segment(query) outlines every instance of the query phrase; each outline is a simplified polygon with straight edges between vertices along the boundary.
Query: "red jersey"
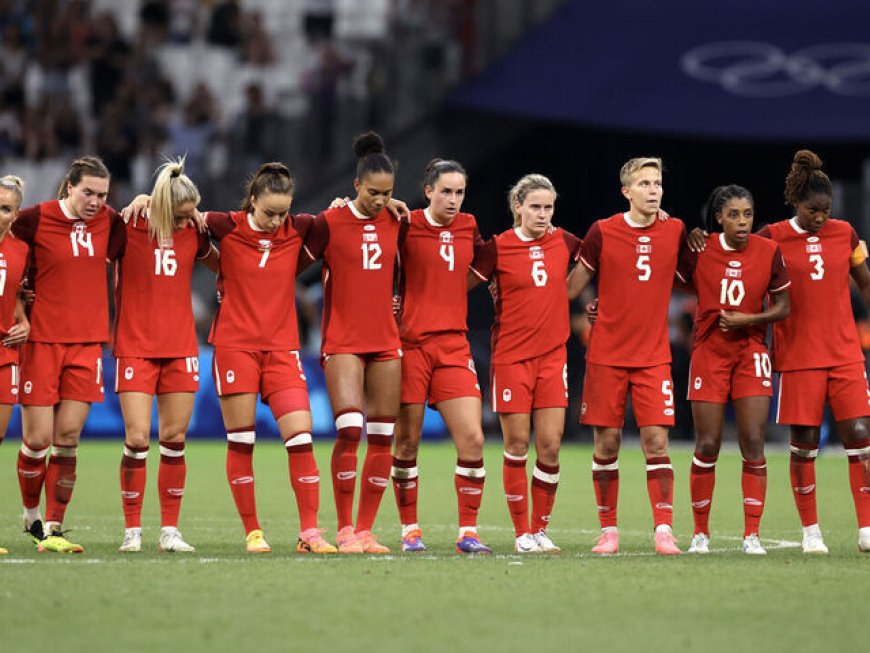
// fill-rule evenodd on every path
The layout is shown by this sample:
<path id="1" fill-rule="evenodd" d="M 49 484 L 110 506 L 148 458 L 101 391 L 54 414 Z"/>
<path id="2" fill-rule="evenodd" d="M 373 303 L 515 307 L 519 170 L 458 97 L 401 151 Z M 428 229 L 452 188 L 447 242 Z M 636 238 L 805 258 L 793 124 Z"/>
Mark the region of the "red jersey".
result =
<path id="1" fill-rule="evenodd" d="M 323 258 L 322 278 L 324 294 L 321 349 L 324 354 L 350 353 L 359 354 L 400 349 L 398 329 L 392 310 L 393 283 L 400 222 L 385 209 L 372 218 L 363 215 L 350 203 L 344 207 L 326 210 L 315 218 L 304 246 L 311 259 Z"/>
<path id="2" fill-rule="evenodd" d="M 399 331 L 403 347 L 419 346 L 429 335 L 447 332 L 465 332 L 467 328 L 467 273 L 476 252 L 483 244 L 474 216 L 466 213 L 458 213 L 449 225 L 441 225 L 432 220 L 427 210 L 411 211 L 410 222 L 401 224 L 399 240 L 400 246 L 399 291 L 402 298 L 402 309 L 399 321 Z"/>
<path id="3" fill-rule="evenodd" d="M 126 240 L 126 230 L 122 219 L 114 210 L 106 206 L 92 218 L 84 220 L 73 217 L 62 201 L 54 200 L 23 209 L 12 227 L 13 232 L 31 247 L 31 268 L 28 273 L 35 297 L 30 313 L 30 341 L 50 343 L 94 343 L 107 341 L 109 336 L 108 290 L 106 284 L 106 263 L 122 255 Z"/>
<path id="4" fill-rule="evenodd" d="M 115 304 L 114 355 L 118 357 L 163 358 L 196 357 L 198 350 L 191 301 L 191 278 L 195 261 L 207 257 L 210 247 L 208 236 L 191 225 L 174 231 L 170 240 L 161 247 L 149 234 L 147 221 L 141 220 L 134 226 L 132 219 L 127 225 L 127 242 L 124 253 L 115 267 Z"/>
<path id="5" fill-rule="evenodd" d="M 290 217 L 274 232 L 258 231 L 246 211 L 229 213 L 207 212 L 206 221 L 211 235 L 220 242 L 220 265 L 217 283 L 219 306 L 210 331 L 209 342 L 214 345 L 230 349 L 251 351 L 299 350 L 298 326 L 295 303 L 295 279 L 301 247 L 312 223 L 312 216 L 305 214 Z"/>
<path id="6" fill-rule="evenodd" d="M 746 245 L 741 251 L 727 246 L 723 233 L 715 233 L 708 236 L 706 249 L 699 255 L 692 279 L 698 293 L 698 303 L 695 320 L 695 346 L 705 343 L 726 352 L 731 352 L 749 339 L 763 344 L 766 336 L 766 324 L 730 331 L 721 331 L 718 322 L 721 310 L 753 314 L 762 312 L 764 308 L 763 302 L 768 293 L 773 294 L 787 290 L 791 283 L 778 246 L 773 241 L 751 234 Z"/>
<path id="7" fill-rule="evenodd" d="M 569 308 L 567 294 L 567 275 L 570 264 L 577 259 L 581 244 L 580 239 L 559 227 L 537 239 L 530 239 L 522 235 L 518 229 L 510 229 L 494 237 L 482 247 L 472 265 L 473 271 L 484 279 L 491 279 L 494 284 L 495 319 L 492 329 L 492 363 L 507 364 L 535 358 L 565 344 L 569 336 Z"/>
<path id="8" fill-rule="evenodd" d="M 15 323 L 15 310 L 19 287 L 24 276 L 26 268 L 29 249 L 26 243 L 17 238 L 12 233 L 8 232 L 0 243 L 0 339 L 6 336 L 9 330 Z M 0 366 L 19 363 L 18 347 L 7 347 L 0 345 Z"/>
<path id="9" fill-rule="evenodd" d="M 579 261 L 591 271 L 597 273 L 598 301 L 598 319 L 591 333 L 586 359 L 595 364 L 626 368 L 649 367 L 670 363 L 671 357 L 668 334 L 668 308 L 675 273 L 684 281 L 692 266 L 692 255 L 687 246 L 684 223 L 677 218 L 657 219 L 644 228 L 630 221 L 627 213 L 620 213 L 594 223 L 584 239 Z"/>
<path id="10" fill-rule="evenodd" d="M 772 239 L 779 245 L 792 281 L 790 290 L 791 312 L 788 318 L 773 325 L 773 351 L 774 369 L 781 371 L 825 368 L 865 361 L 851 307 L 849 282 L 852 264 L 864 265 L 861 253 L 853 264 L 853 254 L 859 246 L 858 236 L 850 223 L 830 218 L 821 229 L 814 234 L 801 229 L 794 218 L 763 227 L 758 234 Z"/>

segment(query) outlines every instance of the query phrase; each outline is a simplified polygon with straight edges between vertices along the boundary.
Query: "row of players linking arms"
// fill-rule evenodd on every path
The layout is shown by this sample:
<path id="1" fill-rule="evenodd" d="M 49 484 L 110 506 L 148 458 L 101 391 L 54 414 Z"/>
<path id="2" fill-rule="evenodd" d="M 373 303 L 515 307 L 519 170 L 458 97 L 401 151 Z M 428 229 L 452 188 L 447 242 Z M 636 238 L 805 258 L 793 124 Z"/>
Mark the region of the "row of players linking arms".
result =
<path id="1" fill-rule="evenodd" d="M 383 493 L 392 480 L 402 525 L 401 551 L 426 550 L 417 512 L 418 452 L 425 403 L 438 408 L 456 445 L 457 553 L 491 554 L 478 533 L 478 514 L 485 483 L 480 391 L 465 332 L 468 289 L 489 281 L 495 305 L 490 386 L 504 437 L 503 482 L 518 553 L 559 553 L 547 530 L 560 478 L 559 453 L 567 402 L 566 341 L 569 336 L 569 304 L 594 277 L 599 299 L 587 355 L 581 421 L 594 431 L 592 477 L 601 533 L 593 553 L 618 554 L 619 449 L 626 399 L 630 393 L 645 458 L 656 554 L 680 554 L 672 529 L 674 473 L 668 450 L 668 431 L 675 421 L 666 310 L 673 285 L 698 294 L 689 394 L 697 433 L 690 478 L 694 533 L 688 552 L 709 552 L 709 517 L 726 403 L 734 406 L 743 465 L 744 553 L 766 554 L 758 535 L 766 494 L 765 430 L 775 370 L 780 373 L 777 420 L 791 426 L 791 482 L 807 555 L 828 553 L 817 518 L 814 472 L 824 405 L 829 403 L 848 457 L 848 475 L 857 515 L 859 551 L 870 552 L 870 394 L 849 296 L 850 276 L 870 305 L 870 278 L 862 245 L 850 223 L 830 218 L 832 186 L 816 154 L 799 150 L 785 181 L 785 197 L 795 216 L 753 232 L 753 196 L 734 184 L 715 188 L 706 204 L 706 225 L 688 234 L 683 222 L 662 212 L 662 160 L 633 158 L 619 172 L 627 210 L 596 222 L 582 240 L 552 223 L 557 192 L 546 176 L 527 174 L 508 192 L 513 226 L 484 242 L 472 215 L 461 212 L 467 174 L 457 161 L 435 159 L 424 170 L 425 209 L 412 211 L 392 197 L 395 171 L 379 135 L 369 132 L 356 138 L 356 195 L 315 216 L 290 214 L 295 184 L 281 163 L 265 163 L 249 177 L 241 211 L 198 213 L 199 193 L 178 159 L 160 167 L 151 196 L 138 196 L 120 215 L 105 205 L 111 177 L 101 160 L 86 156 L 72 163 L 56 199 L 22 209 L 23 183 L 13 175 L 0 178 L 0 398 L 0 433 L 5 433 L 14 402 L 22 404 L 23 438 L 17 464 L 26 532 L 41 552 L 80 553 L 84 547 L 65 538 L 62 523 L 75 486 L 77 444 L 92 401 L 102 401 L 101 344 L 110 340 L 105 261 L 114 263 L 116 387 L 126 427 L 120 475 L 125 531 L 120 552 L 139 552 L 152 401 L 158 397 L 160 550 L 193 552 L 177 528 L 186 475 L 184 442 L 200 374 L 190 295 L 191 271 L 197 259 L 216 273 L 220 303 L 208 338 L 215 351 L 212 371 L 227 435 L 226 475 L 251 554 L 271 551 L 257 519 L 253 465 L 257 395 L 270 407 L 286 448 L 300 522 L 298 553 L 388 553 L 372 531 Z M 338 521 L 334 545 L 318 525 L 320 478 L 312 449 L 312 419 L 300 360 L 293 277 L 317 259 L 323 262 L 322 362 L 337 435 L 329 467 Z M 358 446 L 364 429 L 367 441 L 354 522 Z M 533 426 L 536 458 L 530 484 L 526 466 Z M 765 344 L 766 325 L 773 324 L 773 355 Z"/>

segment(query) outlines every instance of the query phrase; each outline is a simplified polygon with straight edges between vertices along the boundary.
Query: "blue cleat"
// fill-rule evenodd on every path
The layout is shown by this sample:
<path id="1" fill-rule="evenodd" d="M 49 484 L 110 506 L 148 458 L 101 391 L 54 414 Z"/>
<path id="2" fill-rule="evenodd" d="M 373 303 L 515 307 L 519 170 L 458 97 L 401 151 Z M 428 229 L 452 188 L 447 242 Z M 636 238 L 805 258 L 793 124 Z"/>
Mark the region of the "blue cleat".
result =
<path id="1" fill-rule="evenodd" d="M 458 553 L 471 554 L 492 554 L 492 549 L 482 543 L 477 533 L 473 531 L 465 531 L 461 537 L 456 542 L 456 550 Z"/>
<path id="2" fill-rule="evenodd" d="M 421 552 L 426 551 L 426 547 L 422 539 L 422 532 L 418 529 L 414 529 L 406 535 L 402 537 L 401 550 L 404 552 Z"/>

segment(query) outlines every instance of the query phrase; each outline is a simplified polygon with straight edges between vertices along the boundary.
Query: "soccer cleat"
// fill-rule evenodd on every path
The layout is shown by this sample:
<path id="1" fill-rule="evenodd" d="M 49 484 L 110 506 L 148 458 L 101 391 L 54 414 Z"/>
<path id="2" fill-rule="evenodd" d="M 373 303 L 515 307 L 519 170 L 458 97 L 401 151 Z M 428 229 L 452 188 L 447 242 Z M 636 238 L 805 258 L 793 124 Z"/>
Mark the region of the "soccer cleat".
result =
<path id="1" fill-rule="evenodd" d="M 339 530 L 336 539 L 336 545 L 339 553 L 348 554 L 360 554 L 364 552 L 362 543 L 358 541 L 356 535 L 352 526 L 345 526 Z"/>
<path id="2" fill-rule="evenodd" d="M 596 544 L 591 550 L 593 553 L 605 555 L 617 554 L 619 551 L 619 535 L 616 529 L 603 531 Z"/>
<path id="3" fill-rule="evenodd" d="M 356 540 L 361 546 L 364 553 L 375 554 L 389 554 L 391 549 L 377 542 L 377 537 L 369 531 L 358 531 L 356 534 Z"/>
<path id="4" fill-rule="evenodd" d="M 406 552 L 421 552 L 426 551 L 426 547 L 422 540 L 422 533 L 420 529 L 412 530 L 402 537 L 401 547 L 401 551 Z"/>
<path id="5" fill-rule="evenodd" d="M 870 552 L 870 527 L 863 527 L 859 529 L 859 536 L 858 545 L 859 551 L 864 552 Z"/>
<path id="6" fill-rule="evenodd" d="M 766 555 L 767 551 L 762 546 L 758 534 L 753 533 L 743 538 L 742 549 L 743 553 L 750 555 Z"/>
<path id="7" fill-rule="evenodd" d="M 515 551 L 522 554 L 543 553 L 541 548 L 531 533 L 525 533 L 515 538 Z"/>
<path id="8" fill-rule="evenodd" d="M 556 554 L 561 553 L 561 548 L 554 544 L 550 538 L 546 533 L 544 529 L 542 529 L 532 535 L 534 539 L 543 553 L 550 554 Z"/>
<path id="9" fill-rule="evenodd" d="M 141 552 L 141 528 L 125 528 L 124 538 L 122 544 L 117 551 L 121 552 Z"/>
<path id="10" fill-rule="evenodd" d="M 62 553 L 84 553 L 84 547 L 79 544 L 73 543 L 66 539 L 61 531 L 53 531 L 38 544 L 37 551 L 41 553 L 47 552 Z"/>
<path id="11" fill-rule="evenodd" d="M 24 531 L 34 543 L 38 545 L 45 537 L 43 523 L 41 519 L 37 519 L 27 526 L 26 521 Z"/>
<path id="12" fill-rule="evenodd" d="M 255 529 L 246 535 L 246 552 L 254 554 L 271 553 L 272 549 L 266 541 L 263 532 L 259 529 Z"/>
<path id="13" fill-rule="evenodd" d="M 827 546 L 825 545 L 821 531 L 817 527 L 804 533 L 802 541 L 802 549 L 804 554 L 826 554 L 829 552 Z"/>
<path id="14" fill-rule="evenodd" d="M 466 554 L 491 554 L 493 550 L 481 542 L 478 534 L 473 531 L 465 531 L 462 535 L 456 542 L 456 552 Z"/>
<path id="15" fill-rule="evenodd" d="M 300 533 L 295 550 L 298 553 L 333 554 L 338 552 L 337 548 L 325 540 L 322 536 L 324 529 L 311 528 Z"/>
<path id="16" fill-rule="evenodd" d="M 677 545 L 672 531 L 669 526 L 659 526 L 656 530 L 654 538 L 655 544 L 655 550 L 658 555 L 679 555 L 681 552 Z"/>
<path id="17" fill-rule="evenodd" d="M 8 554 L 8 550 L 2 547 L 0 547 L 0 555 L 6 555 Z"/>
<path id="18" fill-rule="evenodd" d="M 696 554 L 709 554 L 709 545 L 710 539 L 708 535 L 704 533 L 696 533 L 692 539 L 687 553 Z"/>
<path id="19" fill-rule="evenodd" d="M 184 541 L 181 534 L 177 528 L 173 527 L 162 527 L 158 542 L 158 551 L 165 552 L 183 552 L 190 553 L 195 552 L 195 547 L 189 544 Z"/>

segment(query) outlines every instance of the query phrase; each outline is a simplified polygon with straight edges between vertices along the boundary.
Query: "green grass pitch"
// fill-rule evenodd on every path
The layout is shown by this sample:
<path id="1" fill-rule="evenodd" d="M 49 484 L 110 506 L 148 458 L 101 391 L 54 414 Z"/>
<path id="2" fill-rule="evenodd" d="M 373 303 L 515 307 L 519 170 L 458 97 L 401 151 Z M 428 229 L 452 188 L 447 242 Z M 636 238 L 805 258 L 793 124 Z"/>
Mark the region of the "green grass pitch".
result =
<path id="1" fill-rule="evenodd" d="M 870 598 L 870 554 L 860 554 L 844 456 L 837 451 L 821 456 L 817 464 L 820 519 L 831 554 L 812 558 L 799 552 L 799 525 L 789 489 L 787 453 L 769 451 L 769 488 L 761 535 L 770 555 L 750 558 L 739 552 L 742 523 L 739 453 L 725 451 L 719 461 L 713 512 L 712 555 L 661 558 L 652 555 L 652 528 L 642 457 L 637 449 L 626 447 L 621 457 L 620 517 L 622 554 L 602 559 L 588 553 L 598 531 L 590 475 L 591 449 L 567 445 L 562 454 L 562 480 L 550 528 L 551 538 L 565 550 L 561 556 L 520 557 L 512 552 L 513 535 L 501 488 L 500 447 L 494 443 L 485 450 L 488 475 L 481 514 L 481 534 L 497 555 L 469 559 L 453 553 L 456 517 L 452 473 L 456 458 L 451 445 L 425 443 L 420 458 L 421 482 L 420 517 L 429 551 L 424 554 L 398 554 L 398 519 L 391 487 L 387 489 L 375 531 L 396 552 L 389 556 L 299 556 L 293 553 L 298 522 L 283 449 L 275 442 L 259 443 L 255 456 L 259 515 L 273 554 L 255 557 L 245 555 L 242 529 L 224 477 L 224 444 L 195 442 L 188 446 L 188 483 L 180 525 L 186 539 L 198 547 L 195 555 L 157 554 L 156 447 L 152 447 L 143 524 L 143 553 L 122 555 L 116 552 L 124 531 L 118 486 L 119 443 L 85 443 L 80 450 L 79 479 L 66 522 L 71 538 L 87 547 L 83 556 L 39 555 L 21 532 L 19 499 L 14 470 L 18 442 L 9 440 L 0 449 L 0 543 L 11 551 L 0 559 L 0 652 L 44 649 L 67 651 L 525 651 L 536 650 L 667 651 L 866 651 L 867 637 L 861 624 Z M 684 550 L 692 534 L 688 492 L 689 449 L 673 452 L 676 477 L 675 531 Z M 321 524 L 335 537 L 334 509 L 328 477 L 330 442 L 315 445 L 323 478 Z"/>

